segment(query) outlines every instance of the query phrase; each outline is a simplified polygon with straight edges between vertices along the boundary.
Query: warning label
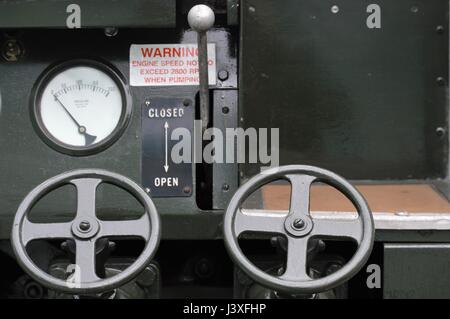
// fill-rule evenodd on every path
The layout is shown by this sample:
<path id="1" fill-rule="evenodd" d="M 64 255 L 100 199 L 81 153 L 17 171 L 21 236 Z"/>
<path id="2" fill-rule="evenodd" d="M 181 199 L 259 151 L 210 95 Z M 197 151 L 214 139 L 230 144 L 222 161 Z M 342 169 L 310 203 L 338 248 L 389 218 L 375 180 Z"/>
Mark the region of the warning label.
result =
<path id="1" fill-rule="evenodd" d="M 196 44 L 158 44 L 156 45 L 131 45 L 130 50 L 130 84 L 133 86 L 168 86 L 199 85 L 198 49 Z M 208 44 L 209 84 L 216 85 L 216 57 L 215 44 Z"/>

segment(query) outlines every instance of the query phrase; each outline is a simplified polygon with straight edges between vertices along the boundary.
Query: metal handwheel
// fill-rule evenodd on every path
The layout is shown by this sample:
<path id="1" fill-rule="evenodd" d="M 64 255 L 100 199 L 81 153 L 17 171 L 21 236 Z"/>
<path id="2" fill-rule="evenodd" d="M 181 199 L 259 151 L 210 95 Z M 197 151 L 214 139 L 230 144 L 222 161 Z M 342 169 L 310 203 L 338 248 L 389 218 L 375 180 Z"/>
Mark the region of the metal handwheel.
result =
<path id="1" fill-rule="evenodd" d="M 276 291 L 295 294 L 303 294 L 316 293 L 331 289 L 348 280 L 359 271 L 366 262 L 371 252 L 374 240 L 374 225 L 370 209 L 361 194 L 348 182 L 338 175 L 327 170 L 311 166 L 293 165 L 270 169 L 257 175 L 240 187 L 231 200 L 227 209 L 224 219 L 224 238 L 227 249 L 233 260 L 247 275 L 260 284 Z M 256 267 L 243 253 L 238 244 L 238 237 L 244 233 L 266 233 L 284 235 L 287 239 L 287 259 L 285 271 L 281 276 L 273 276 Z M 309 276 L 307 269 L 308 241 L 313 238 L 324 239 L 352 239 L 357 243 L 358 247 L 356 252 L 349 262 L 336 272 L 322 278 L 314 279 Z M 344 194 L 353 204 L 358 212 L 358 218 L 349 220 L 332 220 L 312 218 L 310 212 L 310 190 L 311 184 L 316 181 L 322 182 L 334 187 Z M 285 215 L 277 213 L 267 214 L 247 214 L 242 212 L 241 205 L 252 193 L 266 184 L 279 179 L 288 180 L 291 184 L 291 193 L 289 214 Z"/>
<path id="2" fill-rule="evenodd" d="M 151 199 L 140 186 L 131 180 L 121 175 L 102 170 L 87 169 L 67 172 L 52 178 L 39 185 L 27 195 L 19 207 L 14 220 L 11 237 L 13 249 L 19 263 L 30 276 L 48 288 L 72 294 L 92 294 L 108 291 L 127 283 L 135 277 L 149 264 L 157 249 L 160 238 L 160 220 L 156 209 Z M 27 244 L 36 239 L 74 239 L 76 247 L 75 255 L 77 278 L 76 282 L 68 282 L 50 275 L 36 266 L 27 253 L 26 248 Z M 140 237 L 146 241 L 145 247 L 136 261 L 122 272 L 110 278 L 99 278 L 95 272 L 96 244 L 98 239 L 110 237 Z M 135 197 L 145 209 L 145 213 L 141 218 L 134 220 L 106 221 L 98 219 L 96 215 L 96 189 L 102 183 L 108 183 L 123 189 Z M 71 184 L 75 186 L 77 191 L 77 208 L 76 217 L 71 222 L 57 223 L 33 223 L 28 218 L 28 214 L 33 206 L 44 196 L 54 190 L 66 184 Z"/>

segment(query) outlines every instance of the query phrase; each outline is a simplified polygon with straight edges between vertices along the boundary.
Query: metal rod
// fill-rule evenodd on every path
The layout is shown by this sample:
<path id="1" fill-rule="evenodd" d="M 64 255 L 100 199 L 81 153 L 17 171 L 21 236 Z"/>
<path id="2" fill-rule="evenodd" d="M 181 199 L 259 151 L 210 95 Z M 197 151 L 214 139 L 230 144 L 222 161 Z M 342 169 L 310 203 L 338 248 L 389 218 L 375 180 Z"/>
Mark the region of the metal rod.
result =
<path id="1" fill-rule="evenodd" d="M 215 19 L 215 15 L 211 8 L 205 5 L 197 5 L 192 7 L 188 14 L 188 22 L 191 28 L 197 32 L 198 55 L 199 75 L 199 88 L 200 110 L 200 117 L 202 121 L 202 127 L 203 131 L 208 127 L 210 118 L 209 113 L 210 113 L 209 102 L 210 102 L 209 91 L 208 56 L 208 52 L 207 31 L 214 25 Z"/>
<path id="2" fill-rule="evenodd" d="M 200 108 L 202 124 L 203 131 L 208 127 L 209 123 L 209 115 L 210 111 L 209 104 L 210 100 L 209 93 L 209 79 L 208 68 L 207 45 L 207 36 L 206 32 L 198 32 L 198 50 L 199 72 L 199 88 Z"/>

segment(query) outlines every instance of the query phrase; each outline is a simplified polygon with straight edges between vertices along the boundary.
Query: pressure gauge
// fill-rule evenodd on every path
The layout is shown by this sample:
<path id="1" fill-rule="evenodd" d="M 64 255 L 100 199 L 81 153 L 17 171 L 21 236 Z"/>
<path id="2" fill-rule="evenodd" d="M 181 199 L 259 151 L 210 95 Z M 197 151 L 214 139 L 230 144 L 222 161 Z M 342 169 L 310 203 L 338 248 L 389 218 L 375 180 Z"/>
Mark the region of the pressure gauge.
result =
<path id="1" fill-rule="evenodd" d="M 53 66 L 42 75 L 36 84 L 32 98 L 32 118 L 43 140 L 50 146 L 61 152 L 72 155 L 89 155 L 104 150 L 115 142 L 123 132 L 130 119 L 131 107 L 129 91 L 121 75 L 110 66 L 96 61 L 86 60 L 72 60 Z"/>

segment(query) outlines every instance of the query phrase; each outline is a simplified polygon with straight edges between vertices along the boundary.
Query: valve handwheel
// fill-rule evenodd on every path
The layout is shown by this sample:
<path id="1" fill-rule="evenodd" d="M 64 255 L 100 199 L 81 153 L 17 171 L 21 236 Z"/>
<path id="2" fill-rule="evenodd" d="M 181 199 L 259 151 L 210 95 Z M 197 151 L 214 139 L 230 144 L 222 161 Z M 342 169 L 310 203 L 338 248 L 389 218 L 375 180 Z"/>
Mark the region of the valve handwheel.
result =
<path id="1" fill-rule="evenodd" d="M 224 219 L 224 237 L 227 250 L 236 264 L 250 277 L 258 283 L 273 290 L 293 294 L 306 294 L 322 292 L 333 288 L 347 281 L 360 270 L 370 256 L 374 240 L 374 224 L 370 209 L 362 195 L 348 182 L 338 175 L 327 170 L 311 166 L 295 165 L 289 165 L 266 170 L 252 178 L 237 190 L 229 204 Z M 278 276 L 268 274 L 257 267 L 245 256 L 238 244 L 238 237 L 244 233 L 262 233 L 282 235 L 287 238 L 287 258 L 285 271 L 282 275 Z M 311 278 L 308 273 L 307 266 L 308 243 L 311 238 L 324 239 L 350 239 L 356 242 L 358 246 L 354 255 L 342 268 L 327 276 L 320 278 Z M 310 187 L 313 182 L 322 182 L 334 187 L 346 196 L 357 209 L 358 215 L 357 219 L 336 220 L 313 218 L 310 213 Z M 291 193 L 289 214 L 285 215 L 279 213 L 265 214 L 257 214 L 245 213 L 240 209 L 243 203 L 252 193 L 266 184 L 279 179 L 289 180 L 291 187 Z"/>
<path id="2" fill-rule="evenodd" d="M 19 263 L 30 276 L 48 288 L 72 294 L 93 294 L 109 291 L 126 283 L 134 278 L 149 264 L 157 249 L 160 238 L 160 220 L 155 206 L 150 198 L 141 187 L 131 180 L 121 175 L 102 170 L 86 169 L 63 173 L 44 182 L 31 191 L 22 202 L 15 216 L 11 237 L 13 249 Z M 37 267 L 28 254 L 26 248 L 27 244 L 36 239 L 71 239 L 75 241 L 75 255 L 77 282 L 69 282 L 52 276 Z M 96 243 L 99 238 L 140 238 L 145 240 L 146 244 L 141 254 L 130 266 L 120 273 L 112 277 L 106 278 L 99 278 L 95 271 Z M 145 213 L 138 219 L 133 220 L 107 221 L 98 219 L 96 215 L 96 189 L 102 182 L 114 185 L 126 191 L 135 197 L 145 209 Z M 66 184 L 71 184 L 75 186 L 77 191 L 77 208 L 76 217 L 71 222 L 55 223 L 34 223 L 29 220 L 28 214 L 34 205 L 44 196 L 54 190 Z"/>

